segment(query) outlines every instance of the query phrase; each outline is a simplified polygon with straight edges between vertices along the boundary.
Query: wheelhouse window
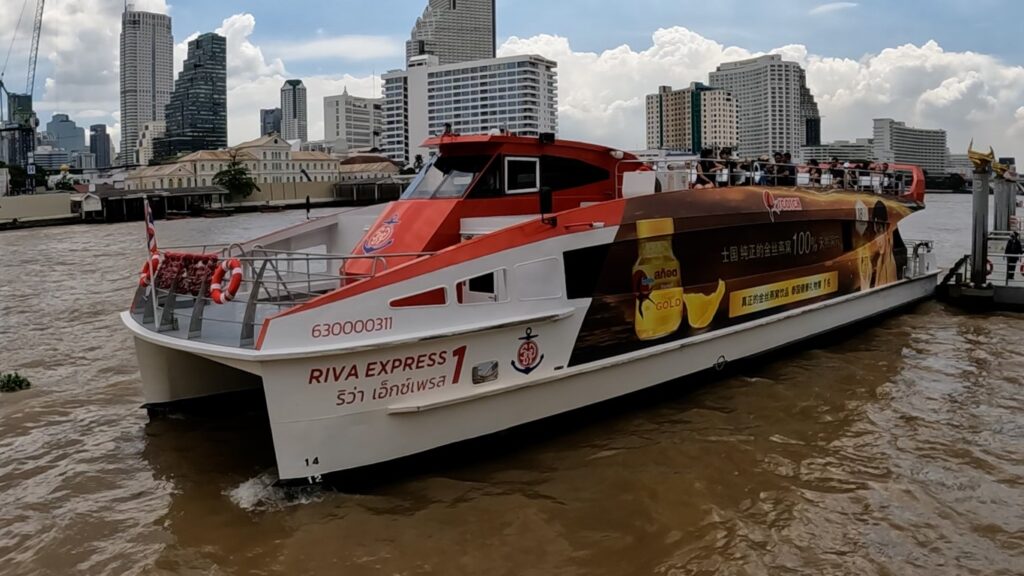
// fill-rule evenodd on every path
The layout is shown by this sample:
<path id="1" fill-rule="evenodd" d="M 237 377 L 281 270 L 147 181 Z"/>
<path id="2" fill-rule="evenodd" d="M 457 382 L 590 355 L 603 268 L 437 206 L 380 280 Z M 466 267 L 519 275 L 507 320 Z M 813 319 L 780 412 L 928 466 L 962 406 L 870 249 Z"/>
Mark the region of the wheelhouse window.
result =
<path id="1" fill-rule="evenodd" d="M 541 180 L 544 186 L 556 191 L 580 187 L 602 182 L 609 182 L 610 176 L 607 170 L 580 160 L 547 155 L 542 157 L 541 166 Z"/>
<path id="2" fill-rule="evenodd" d="M 482 275 L 461 281 L 456 286 L 456 296 L 459 304 L 480 304 L 504 302 L 508 301 L 507 276 L 507 270 L 503 268 Z"/>
<path id="3" fill-rule="evenodd" d="M 477 174 L 485 168 L 490 160 L 490 156 L 436 156 L 429 161 L 402 195 L 402 199 L 449 199 L 462 198 Z"/>
<path id="4" fill-rule="evenodd" d="M 506 192 L 509 194 L 530 193 L 539 191 L 540 173 L 540 163 L 538 158 L 514 157 L 505 158 Z"/>

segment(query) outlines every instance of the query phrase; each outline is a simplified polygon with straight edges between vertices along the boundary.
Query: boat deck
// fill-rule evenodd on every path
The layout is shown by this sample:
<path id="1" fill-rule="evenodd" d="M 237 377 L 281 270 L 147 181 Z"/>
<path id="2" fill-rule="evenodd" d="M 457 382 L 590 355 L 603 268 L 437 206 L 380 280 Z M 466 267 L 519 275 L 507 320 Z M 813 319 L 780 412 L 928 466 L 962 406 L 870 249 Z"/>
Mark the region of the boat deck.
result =
<path id="1" fill-rule="evenodd" d="M 381 256 L 357 256 L 257 248 L 247 251 L 235 245 L 211 253 L 206 251 L 198 255 L 188 255 L 175 249 L 166 252 L 154 276 L 156 280 L 150 286 L 138 286 L 131 310 L 131 317 L 141 326 L 163 335 L 210 344 L 238 348 L 254 348 L 258 327 L 269 317 L 334 290 L 348 283 L 372 277 L 387 269 L 387 261 Z M 243 289 L 229 303 L 215 304 L 210 296 L 210 284 L 213 270 L 223 261 L 238 260 L 243 270 Z M 369 273 L 357 276 L 341 274 L 346 262 L 356 259 L 372 261 Z M 428 254 L 388 254 L 392 258 L 422 257 Z"/>

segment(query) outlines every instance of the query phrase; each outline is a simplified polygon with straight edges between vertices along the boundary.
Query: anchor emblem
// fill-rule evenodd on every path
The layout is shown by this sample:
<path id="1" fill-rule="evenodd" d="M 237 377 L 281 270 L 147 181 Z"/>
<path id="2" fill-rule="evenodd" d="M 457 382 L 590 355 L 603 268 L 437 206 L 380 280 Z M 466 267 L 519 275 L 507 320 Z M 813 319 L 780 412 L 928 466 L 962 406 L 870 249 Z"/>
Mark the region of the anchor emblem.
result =
<path id="1" fill-rule="evenodd" d="M 536 369 L 544 359 L 544 355 L 540 353 L 540 347 L 534 340 L 539 337 L 533 334 L 532 328 L 527 328 L 524 337 L 520 337 L 519 340 L 523 341 L 520 345 L 517 352 L 517 359 L 511 362 L 513 368 L 520 373 L 528 375 Z"/>

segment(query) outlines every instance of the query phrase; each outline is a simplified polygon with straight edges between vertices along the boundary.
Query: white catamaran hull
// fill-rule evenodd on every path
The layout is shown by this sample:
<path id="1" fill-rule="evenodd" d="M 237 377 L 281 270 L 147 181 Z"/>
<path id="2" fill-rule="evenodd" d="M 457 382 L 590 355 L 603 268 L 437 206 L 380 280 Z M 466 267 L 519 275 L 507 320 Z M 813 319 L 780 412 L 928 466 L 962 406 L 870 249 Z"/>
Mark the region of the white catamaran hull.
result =
<path id="1" fill-rule="evenodd" d="M 221 358 L 237 368 L 222 367 L 236 377 L 244 374 L 235 368 L 262 375 L 280 478 L 317 480 L 326 474 L 385 462 L 536 421 L 779 348 L 932 297 L 938 271 L 920 277 L 796 309 L 751 322 L 576 367 L 554 366 L 554 359 L 568 358 L 588 302 L 559 318 L 544 319 L 490 331 L 345 354 L 283 358 L 267 361 Z M 226 391 L 242 381 L 208 368 L 216 364 L 193 353 L 145 343 L 165 338 L 144 329 L 135 329 L 142 366 L 174 366 L 178 375 L 191 374 L 189 393 Z M 523 374 L 515 352 L 527 328 L 538 344 L 540 361 L 529 374 Z M 146 379 L 147 402 L 161 402 L 167 397 L 168 378 Z M 497 362 L 496 380 L 482 383 L 492 362 Z"/>

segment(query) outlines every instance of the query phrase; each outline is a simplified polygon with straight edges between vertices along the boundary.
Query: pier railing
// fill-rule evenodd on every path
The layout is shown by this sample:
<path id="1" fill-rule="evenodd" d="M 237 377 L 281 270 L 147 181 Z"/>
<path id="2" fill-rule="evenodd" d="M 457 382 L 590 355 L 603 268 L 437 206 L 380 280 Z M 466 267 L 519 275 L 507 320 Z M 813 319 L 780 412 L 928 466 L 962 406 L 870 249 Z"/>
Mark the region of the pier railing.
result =
<path id="1" fill-rule="evenodd" d="M 256 328 L 268 317 L 349 284 L 370 278 L 388 269 L 391 261 L 404 261 L 429 255 L 429 253 L 408 253 L 381 255 L 348 255 L 275 250 L 257 246 L 247 250 L 236 244 L 228 246 L 201 245 L 180 247 L 165 252 L 148 285 L 137 287 L 131 310 L 137 321 L 155 331 L 182 338 L 235 347 L 253 347 Z M 214 303 L 209 293 L 213 270 L 229 259 L 237 259 L 242 267 L 243 279 L 237 295 L 225 304 Z M 349 263 L 359 262 L 360 273 L 348 273 Z M 188 265 L 181 263 L 184 257 L 189 257 Z M 231 278 L 226 274 L 224 284 Z"/>
<path id="2" fill-rule="evenodd" d="M 991 253 L 987 254 L 986 266 L 988 283 L 994 286 L 1024 288 L 1024 255 L 1019 254 Z M 962 284 L 969 280 L 970 272 L 973 268 L 973 260 L 970 254 L 964 256 L 951 271 L 946 281 L 951 281 L 957 284 Z"/>

